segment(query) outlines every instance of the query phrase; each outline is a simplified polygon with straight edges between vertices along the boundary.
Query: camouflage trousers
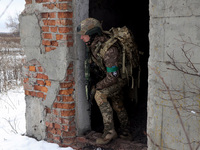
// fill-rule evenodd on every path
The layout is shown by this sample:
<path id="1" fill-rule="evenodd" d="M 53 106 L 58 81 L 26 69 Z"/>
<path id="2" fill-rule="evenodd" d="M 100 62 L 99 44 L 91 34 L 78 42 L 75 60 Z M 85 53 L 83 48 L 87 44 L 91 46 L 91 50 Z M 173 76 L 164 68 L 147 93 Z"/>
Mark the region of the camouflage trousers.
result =
<path id="1" fill-rule="evenodd" d="M 122 92 L 122 88 L 126 83 L 126 82 L 121 80 L 121 81 L 116 84 L 109 87 L 101 90 L 97 90 L 95 94 L 95 99 L 100 110 L 103 118 L 104 128 L 104 132 L 114 129 L 113 110 L 114 109 L 116 112 L 121 125 L 121 128 L 126 128 L 128 124 L 128 116 L 123 104 L 123 96 L 121 90 Z M 112 103 L 112 107 L 108 101 L 108 98 L 110 98 Z M 113 109 L 112 108 L 113 107 Z"/>

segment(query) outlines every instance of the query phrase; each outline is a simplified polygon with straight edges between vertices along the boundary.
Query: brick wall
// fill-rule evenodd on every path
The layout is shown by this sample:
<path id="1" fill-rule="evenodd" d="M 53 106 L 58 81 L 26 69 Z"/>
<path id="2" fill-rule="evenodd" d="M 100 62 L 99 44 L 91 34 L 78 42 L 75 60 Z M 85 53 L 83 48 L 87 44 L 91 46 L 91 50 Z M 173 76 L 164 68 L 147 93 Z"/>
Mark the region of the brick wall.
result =
<path id="1" fill-rule="evenodd" d="M 46 126 L 47 137 L 46 137 L 48 142 L 58 143 L 61 146 L 68 146 L 73 144 L 76 136 L 76 129 L 74 119 L 75 121 L 75 104 L 73 96 L 74 89 L 74 85 L 73 70 L 73 64 L 71 63 L 68 68 L 67 70 L 68 74 L 65 81 L 61 82 L 60 83 L 60 87 L 59 92 L 53 104 L 52 108 L 46 108 L 46 113 L 47 115 L 45 124 Z"/>
<path id="2" fill-rule="evenodd" d="M 70 64 L 67 69 L 67 75 L 65 80 L 61 82 L 60 83 L 60 87 L 57 95 L 51 108 L 47 107 L 45 107 L 45 115 L 46 137 L 46 141 L 59 144 L 61 146 L 67 146 L 72 145 L 76 136 L 76 129 L 74 119 L 75 121 L 75 102 L 73 97 L 74 91 L 74 86 L 75 84 L 73 74 L 73 63 L 70 63 Z M 28 96 L 40 98 L 41 102 L 46 100 L 46 96 L 48 92 L 48 88 L 51 87 L 51 82 L 46 74 L 44 69 L 37 60 L 33 60 L 28 63 L 28 64 L 24 66 L 24 83 L 25 95 Z"/>
<path id="3" fill-rule="evenodd" d="M 59 87 L 56 98 L 52 100 L 54 101 L 50 108 L 46 106 L 45 109 L 44 124 L 46 128 L 45 141 L 56 143 L 63 147 L 68 146 L 73 144 L 76 136 L 75 115 L 75 108 L 74 93 L 75 89 L 74 72 L 74 63 L 75 62 L 71 61 L 66 69 L 66 75 L 65 79 L 59 82 Z M 46 53 L 53 51 L 59 51 L 58 47 L 64 47 L 68 48 L 73 47 L 73 23 L 72 0 L 26 0 L 26 7 L 35 8 L 38 14 L 37 7 L 44 7 L 43 11 L 40 10 L 39 13 L 40 18 L 38 20 L 40 27 L 41 37 L 42 51 Z M 48 93 L 53 81 L 48 77 L 50 76 L 46 73 L 45 69 L 37 59 L 32 60 L 27 62 L 24 66 L 24 85 L 25 95 L 28 97 L 39 98 L 42 102 L 47 101 L 47 97 Z"/>

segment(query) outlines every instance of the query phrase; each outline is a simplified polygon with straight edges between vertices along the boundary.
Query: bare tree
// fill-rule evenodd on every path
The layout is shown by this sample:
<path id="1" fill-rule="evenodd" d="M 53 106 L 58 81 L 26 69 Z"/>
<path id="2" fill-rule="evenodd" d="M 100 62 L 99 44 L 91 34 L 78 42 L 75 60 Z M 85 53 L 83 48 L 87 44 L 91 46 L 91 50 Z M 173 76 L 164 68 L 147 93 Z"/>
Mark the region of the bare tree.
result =
<path id="1" fill-rule="evenodd" d="M 6 27 L 10 29 L 11 32 L 15 34 L 19 34 L 19 13 L 15 13 L 17 14 L 13 17 L 14 16 L 9 16 L 6 23 Z"/>

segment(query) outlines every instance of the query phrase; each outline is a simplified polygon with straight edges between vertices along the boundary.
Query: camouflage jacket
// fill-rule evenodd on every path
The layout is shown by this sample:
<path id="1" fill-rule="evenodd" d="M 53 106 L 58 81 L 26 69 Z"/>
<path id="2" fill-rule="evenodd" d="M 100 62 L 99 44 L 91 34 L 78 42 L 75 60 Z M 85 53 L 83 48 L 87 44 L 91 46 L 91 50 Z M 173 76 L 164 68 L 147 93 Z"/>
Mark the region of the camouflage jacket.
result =
<path id="1" fill-rule="evenodd" d="M 114 72 L 108 72 L 106 71 L 106 67 L 112 68 L 114 66 L 120 68 L 119 66 L 119 62 L 120 60 L 118 47 L 115 45 L 111 46 L 106 52 L 103 58 L 101 58 L 99 54 L 100 48 L 102 48 L 102 46 L 108 39 L 109 38 L 104 35 L 103 36 L 99 36 L 95 37 L 94 41 L 91 44 L 89 48 L 90 48 L 92 57 L 94 62 L 95 62 L 97 66 L 99 66 L 106 75 L 105 74 L 105 78 L 100 81 L 96 84 L 96 89 L 98 89 L 98 90 L 106 88 L 112 85 L 117 83 L 120 76 L 120 71 L 118 70 Z M 98 47 L 99 45 L 99 49 Z"/>

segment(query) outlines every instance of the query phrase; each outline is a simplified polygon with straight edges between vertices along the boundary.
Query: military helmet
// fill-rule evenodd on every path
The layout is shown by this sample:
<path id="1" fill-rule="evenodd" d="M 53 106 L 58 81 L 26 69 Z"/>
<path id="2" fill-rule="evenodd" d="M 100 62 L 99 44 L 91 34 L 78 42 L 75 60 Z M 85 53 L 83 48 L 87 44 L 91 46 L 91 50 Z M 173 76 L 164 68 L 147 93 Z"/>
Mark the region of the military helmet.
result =
<path id="1" fill-rule="evenodd" d="M 77 28 L 77 33 L 83 35 L 89 35 L 94 32 L 95 29 L 95 31 L 98 30 L 102 30 L 102 28 L 101 24 L 97 19 L 93 18 L 88 18 L 82 21 L 81 22 Z"/>

